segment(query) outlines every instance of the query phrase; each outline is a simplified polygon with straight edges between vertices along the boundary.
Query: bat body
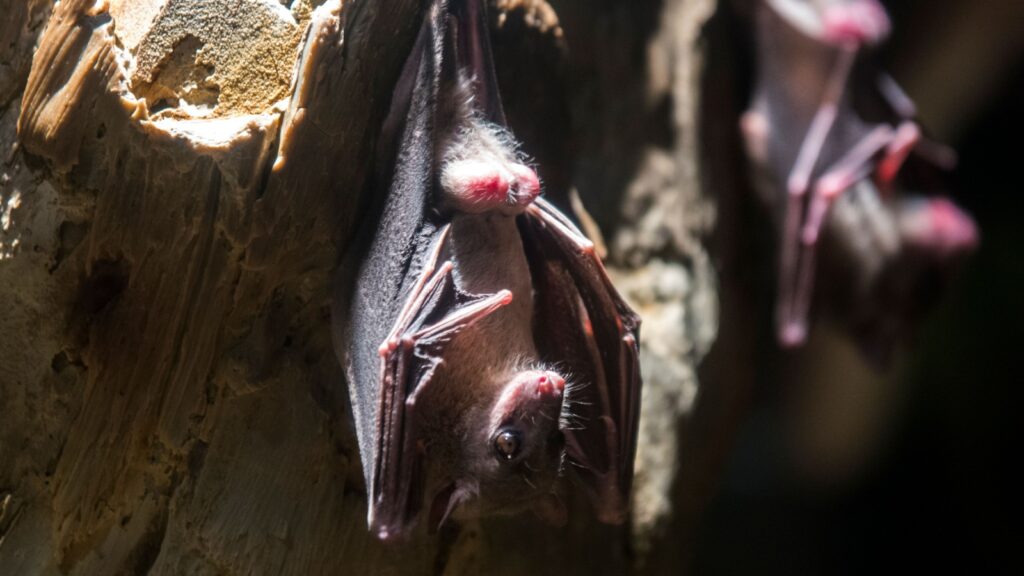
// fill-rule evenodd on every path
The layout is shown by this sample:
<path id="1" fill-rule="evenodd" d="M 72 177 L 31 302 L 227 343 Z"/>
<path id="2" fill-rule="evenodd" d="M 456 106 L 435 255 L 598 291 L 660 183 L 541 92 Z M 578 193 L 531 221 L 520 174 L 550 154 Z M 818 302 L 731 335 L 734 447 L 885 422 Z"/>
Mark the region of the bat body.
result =
<path id="1" fill-rule="evenodd" d="M 849 281 L 861 284 L 865 296 L 888 269 L 912 254 L 933 266 L 972 249 L 976 242 L 976 230 L 970 218 L 947 200 L 898 201 L 891 192 L 906 171 L 905 162 L 930 173 L 949 168 L 956 161 L 947 149 L 925 139 L 915 121 L 914 105 L 893 80 L 860 57 L 865 49 L 884 40 L 890 31 L 888 16 L 876 0 L 759 0 L 756 17 L 757 77 L 752 105 L 740 121 L 749 154 L 763 174 L 761 191 L 767 204 L 781 207 L 778 215 L 782 232 L 776 316 L 778 340 L 785 346 L 800 345 L 806 338 L 818 247 L 827 220 L 834 243 L 842 244 L 848 258 L 844 266 L 855 269 Z M 837 201 L 848 192 L 856 197 L 838 206 Z M 833 211 L 847 214 L 827 219 Z"/>
<path id="2" fill-rule="evenodd" d="M 569 473 L 590 492 L 599 518 L 613 523 L 623 519 L 632 472 L 640 382 L 636 358 L 638 319 L 613 289 L 589 242 L 554 208 L 538 197 L 541 185 L 505 126 L 481 6 L 474 0 L 433 1 L 394 92 L 390 112 L 383 127 L 369 213 L 339 273 L 332 310 L 336 349 L 345 367 L 368 490 L 370 528 L 385 540 L 407 534 L 425 509 L 432 528 L 451 517 L 531 510 L 551 519 L 562 515 L 558 492 L 559 478 Z"/>

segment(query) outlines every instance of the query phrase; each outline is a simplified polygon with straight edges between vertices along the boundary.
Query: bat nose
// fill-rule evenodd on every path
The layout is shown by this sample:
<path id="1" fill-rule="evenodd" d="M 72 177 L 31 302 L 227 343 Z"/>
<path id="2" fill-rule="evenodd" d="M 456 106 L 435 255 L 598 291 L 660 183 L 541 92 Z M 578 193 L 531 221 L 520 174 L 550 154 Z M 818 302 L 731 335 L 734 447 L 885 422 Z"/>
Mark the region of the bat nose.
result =
<path id="1" fill-rule="evenodd" d="M 559 396 L 563 393 L 565 385 L 565 380 L 559 375 L 553 372 L 547 371 L 538 376 L 536 383 L 538 395 L 550 395 Z"/>

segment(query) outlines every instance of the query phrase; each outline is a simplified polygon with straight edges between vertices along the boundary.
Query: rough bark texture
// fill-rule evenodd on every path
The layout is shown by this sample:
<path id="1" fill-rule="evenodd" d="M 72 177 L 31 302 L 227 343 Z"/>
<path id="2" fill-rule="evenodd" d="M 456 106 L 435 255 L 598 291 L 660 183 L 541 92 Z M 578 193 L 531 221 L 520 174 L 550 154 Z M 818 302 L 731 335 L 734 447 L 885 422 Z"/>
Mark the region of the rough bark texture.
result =
<path id="1" fill-rule="evenodd" d="M 645 386 L 632 519 L 627 527 L 602 527 L 575 501 L 567 528 L 546 527 L 531 517 L 499 518 L 450 528 L 429 539 L 384 547 L 366 532 L 364 489 L 342 375 L 332 350 L 327 319 L 328 280 L 358 216 L 377 134 L 395 80 L 421 16 L 422 2 L 275 0 L 112 0 L 108 2 L 13 0 L 0 7 L 0 184 L 0 574 L 319 574 L 323 573 L 566 574 L 678 571 L 690 542 L 678 530 L 694 523 L 716 463 L 703 441 L 685 433 L 698 388 L 697 367 L 719 330 L 716 282 L 707 249 L 716 219 L 715 205 L 702 183 L 697 146 L 701 29 L 715 7 L 714 0 L 629 2 L 582 0 L 495 0 L 491 14 L 501 84 L 512 129 L 535 157 L 552 199 L 564 205 L 587 205 L 581 219 L 592 235 L 601 230 L 614 278 L 645 319 L 642 347 Z M 681 463 L 692 452 L 696 466 Z"/>

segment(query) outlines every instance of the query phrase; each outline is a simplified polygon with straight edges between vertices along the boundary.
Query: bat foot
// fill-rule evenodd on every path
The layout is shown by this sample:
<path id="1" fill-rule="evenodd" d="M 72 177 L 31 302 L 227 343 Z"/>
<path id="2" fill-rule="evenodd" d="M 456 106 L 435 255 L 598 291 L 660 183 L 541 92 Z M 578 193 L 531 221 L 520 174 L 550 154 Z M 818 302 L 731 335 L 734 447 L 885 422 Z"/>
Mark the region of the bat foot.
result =
<path id="1" fill-rule="evenodd" d="M 891 24 L 888 16 L 883 7 L 875 0 L 854 0 L 852 1 L 835 3 L 827 8 L 822 17 L 825 40 L 833 44 L 877 44 L 886 38 L 890 32 Z"/>
<path id="2" fill-rule="evenodd" d="M 459 160 L 447 164 L 442 173 L 441 180 L 442 188 L 456 209 L 470 213 L 479 213 L 497 211 L 507 215 L 518 215 L 536 199 L 540 192 L 540 182 L 535 172 L 523 164 L 473 160 Z"/>

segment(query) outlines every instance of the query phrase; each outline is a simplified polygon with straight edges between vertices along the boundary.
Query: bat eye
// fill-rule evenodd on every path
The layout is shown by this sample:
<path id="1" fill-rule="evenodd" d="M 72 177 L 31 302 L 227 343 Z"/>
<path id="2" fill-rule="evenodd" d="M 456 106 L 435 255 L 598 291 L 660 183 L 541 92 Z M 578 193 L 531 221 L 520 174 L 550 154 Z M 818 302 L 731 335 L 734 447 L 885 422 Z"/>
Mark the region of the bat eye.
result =
<path id="1" fill-rule="evenodd" d="M 513 459 L 518 453 L 521 447 L 521 434 L 515 430 L 505 429 L 498 433 L 494 439 L 494 448 L 500 458 L 507 460 Z"/>

